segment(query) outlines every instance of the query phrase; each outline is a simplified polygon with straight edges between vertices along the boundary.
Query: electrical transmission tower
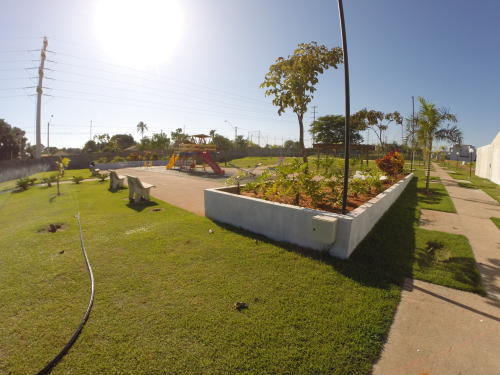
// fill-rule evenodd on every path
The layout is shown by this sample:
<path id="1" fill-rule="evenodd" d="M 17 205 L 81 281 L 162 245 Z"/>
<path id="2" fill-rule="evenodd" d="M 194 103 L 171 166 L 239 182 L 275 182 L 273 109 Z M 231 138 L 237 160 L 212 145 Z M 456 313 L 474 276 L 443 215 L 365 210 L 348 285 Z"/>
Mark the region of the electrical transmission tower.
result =
<path id="1" fill-rule="evenodd" d="M 42 92 L 43 94 L 42 85 L 44 73 L 44 64 L 46 57 L 46 50 L 48 43 L 47 37 L 44 37 L 43 46 L 41 53 L 41 61 L 39 69 L 39 80 L 37 88 L 37 106 L 36 129 L 36 159 L 41 159 L 41 110 Z"/>

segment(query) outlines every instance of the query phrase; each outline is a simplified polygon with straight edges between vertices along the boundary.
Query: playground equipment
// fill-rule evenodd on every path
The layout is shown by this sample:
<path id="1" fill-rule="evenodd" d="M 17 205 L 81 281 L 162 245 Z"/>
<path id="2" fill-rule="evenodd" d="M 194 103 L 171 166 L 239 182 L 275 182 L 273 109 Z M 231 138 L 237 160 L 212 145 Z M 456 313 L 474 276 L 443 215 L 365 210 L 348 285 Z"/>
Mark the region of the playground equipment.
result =
<path id="1" fill-rule="evenodd" d="M 212 168 L 213 171 L 218 175 L 224 175 L 225 173 L 212 158 L 210 154 L 216 152 L 216 146 L 207 144 L 206 138 L 210 137 L 209 135 L 200 134 L 191 136 L 191 140 L 182 141 L 182 143 L 175 147 L 174 152 L 166 168 L 169 169 L 174 169 L 178 168 L 179 172 L 186 168 L 190 172 L 199 168 L 206 172 L 206 167 L 205 163 Z M 197 166 L 197 157 L 201 164 Z"/>
<path id="2" fill-rule="evenodd" d="M 235 168 L 244 173 L 245 173 L 245 177 L 250 176 L 251 178 L 255 178 L 255 174 L 253 173 L 255 169 L 261 165 L 263 163 L 259 163 L 257 164 L 252 168 L 248 170 L 244 170 L 244 169 L 238 167 L 231 163 L 227 163 L 231 166 Z"/>

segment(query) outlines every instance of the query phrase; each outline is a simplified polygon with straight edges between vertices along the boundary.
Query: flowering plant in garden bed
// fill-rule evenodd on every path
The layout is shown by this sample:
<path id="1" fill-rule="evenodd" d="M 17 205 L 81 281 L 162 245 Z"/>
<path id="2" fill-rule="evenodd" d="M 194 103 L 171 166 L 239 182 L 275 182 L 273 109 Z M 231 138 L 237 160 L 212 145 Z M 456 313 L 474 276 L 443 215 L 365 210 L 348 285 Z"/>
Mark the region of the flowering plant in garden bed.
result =
<path id="1" fill-rule="evenodd" d="M 403 172 L 404 164 L 404 158 L 401 153 L 394 149 L 382 158 L 376 159 L 376 163 L 379 169 L 385 173 L 390 176 L 395 176 Z"/>
<path id="2" fill-rule="evenodd" d="M 255 180 L 244 185 L 240 186 L 241 176 L 236 175 L 226 181 L 226 185 L 237 185 L 237 194 L 273 201 L 293 205 L 340 213 L 342 204 L 344 169 L 331 169 L 331 162 L 323 173 L 315 173 L 307 169 L 307 165 L 297 158 L 292 163 L 283 165 L 275 168 L 275 177 L 270 171 L 266 171 Z M 391 179 L 384 178 L 384 173 L 378 168 L 363 168 L 349 181 L 347 210 L 351 212 L 405 176 L 394 174 Z M 322 163 L 329 163 L 328 159 Z"/>

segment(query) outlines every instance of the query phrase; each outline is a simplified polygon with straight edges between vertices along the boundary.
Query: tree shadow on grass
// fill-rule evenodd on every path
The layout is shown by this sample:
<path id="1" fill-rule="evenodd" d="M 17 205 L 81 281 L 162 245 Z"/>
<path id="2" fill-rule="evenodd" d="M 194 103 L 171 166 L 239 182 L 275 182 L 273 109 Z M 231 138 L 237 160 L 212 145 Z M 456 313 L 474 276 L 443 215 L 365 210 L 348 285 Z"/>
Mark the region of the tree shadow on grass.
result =
<path id="1" fill-rule="evenodd" d="M 135 204 L 133 200 L 129 200 L 129 202 L 125 205 L 128 207 L 136 211 L 137 212 L 141 212 L 152 207 L 160 205 L 156 202 L 152 201 L 141 201 Z"/>
<path id="2" fill-rule="evenodd" d="M 275 241 L 268 238 L 228 224 L 214 222 L 219 226 L 243 236 L 280 247 L 286 250 L 331 266 L 341 274 L 365 286 L 388 290 L 394 285 L 402 287 L 404 283 L 405 277 L 413 277 L 413 266 L 415 247 L 415 225 L 418 221 L 417 199 L 417 178 L 415 177 L 409 183 L 405 190 L 398 199 L 377 223 L 348 259 L 342 259 L 334 258 L 327 254 L 314 250 L 287 243 Z"/>
<path id="3" fill-rule="evenodd" d="M 419 197 L 420 202 L 429 205 L 439 205 L 444 197 L 448 196 L 448 194 L 444 192 L 437 190 L 430 189 L 431 194 L 425 194 L 425 188 L 421 188 L 423 189 L 418 189 Z"/>

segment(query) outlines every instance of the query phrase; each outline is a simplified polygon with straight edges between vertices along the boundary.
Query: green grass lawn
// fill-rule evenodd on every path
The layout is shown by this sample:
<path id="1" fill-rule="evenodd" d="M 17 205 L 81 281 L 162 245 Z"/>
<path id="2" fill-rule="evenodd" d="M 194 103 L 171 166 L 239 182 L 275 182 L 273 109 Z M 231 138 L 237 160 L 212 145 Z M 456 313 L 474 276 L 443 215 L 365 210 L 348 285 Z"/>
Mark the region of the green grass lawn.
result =
<path id="1" fill-rule="evenodd" d="M 101 374 L 106 373 L 301 373 L 367 374 L 377 356 L 397 304 L 404 277 L 411 273 L 412 237 L 386 236 L 406 225 L 411 228 L 414 218 L 412 210 L 391 210 L 348 261 L 338 260 L 288 245 L 278 244 L 242 230 L 216 224 L 208 219 L 155 200 L 148 204 L 129 205 L 127 189 L 110 192 L 107 184 L 95 181 L 61 186 L 62 196 L 55 196 L 55 188 L 35 187 L 21 193 L 12 193 L 0 213 L 1 262 L 0 285 L 0 315 L 2 331 L 0 338 L 0 372 L 15 374 L 33 373 L 40 369 L 59 352 L 78 325 L 85 311 L 90 293 L 89 281 L 80 247 L 76 214 L 81 213 L 85 244 L 96 280 L 96 298 L 90 318 L 74 346 L 54 370 L 52 374 L 69 373 Z M 65 231 L 51 234 L 37 232 L 53 222 L 69 225 Z M 246 302 L 250 307 L 239 312 L 232 307 L 236 301 Z M 165 208 L 160 212 L 150 212 L 150 208 Z"/>
<path id="2" fill-rule="evenodd" d="M 87 168 L 83 169 L 65 170 L 65 176 L 61 177 L 60 181 L 67 181 L 71 180 L 73 176 L 81 176 L 87 179 L 92 178 L 91 171 Z M 54 170 L 49 172 L 42 172 L 33 174 L 28 177 L 39 179 L 34 184 L 40 184 L 42 178 L 47 177 L 56 173 Z M 7 182 L 0 183 L 0 191 L 3 191 L 15 188 L 16 184 L 16 180 L 6 181 Z"/>
<path id="3" fill-rule="evenodd" d="M 499 229 L 500 231 L 500 218 L 492 217 L 491 218 L 491 219 L 493 222 Z"/>
<path id="4" fill-rule="evenodd" d="M 24 192 L 1 195 L 0 210 L 0 301 L 0 373 L 20 374 L 37 372 L 59 352 L 72 335 L 84 314 L 90 294 L 90 283 L 81 251 L 76 213 L 80 211 L 85 244 L 96 282 L 95 302 L 89 320 L 75 344 L 51 374 L 156 373 L 197 373 L 232 374 L 238 373 L 369 374 L 391 323 L 405 277 L 415 277 L 481 294 L 473 275 L 475 262 L 461 261 L 471 257 L 456 236 L 447 237 L 418 228 L 420 198 L 417 193 L 421 182 L 414 178 L 402 195 L 375 226 L 348 260 L 337 259 L 287 244 L 277 243 L 237 228 L 217 223 L 154 199 L 150 203 L 133 205 L 128 202 L 128 188 L 110 192 L 107 184 L 96 181 L 61 186 L 62 196 L 55 196 L 56 188 L 34 187 Z M 67 225 L 66 231 L 51 234 L 38 232 L 51 223 Z M 429 241 L 440 244 L 438 251 L 431 253 L 425 247 Z M 239 301 L 247 303 L 249 308 L 238 311 L 232 306 Z M 426 263 L 418 262 L 422 251 L 427 251 Z M 149 212 L 154 208 L 164 209 L 158 212 Z"/>
<path id="5" fill-rule="evenodd" d="M 426 178 L 425 180 L 425 170 L 415 170 L 414 175 L 419 178 L 417 186 L 418 190 L 418 197 L 419 207 L 422 209 L 428 209 L 446 212 L 456 213 L 456 210 L 452 201 L 444 185 L 440 183 L 430 183 L 430 187 L 431 195 L 425 195 Z M 431 181 L 441 180 L 437 177 L 429 177 Z"/>

